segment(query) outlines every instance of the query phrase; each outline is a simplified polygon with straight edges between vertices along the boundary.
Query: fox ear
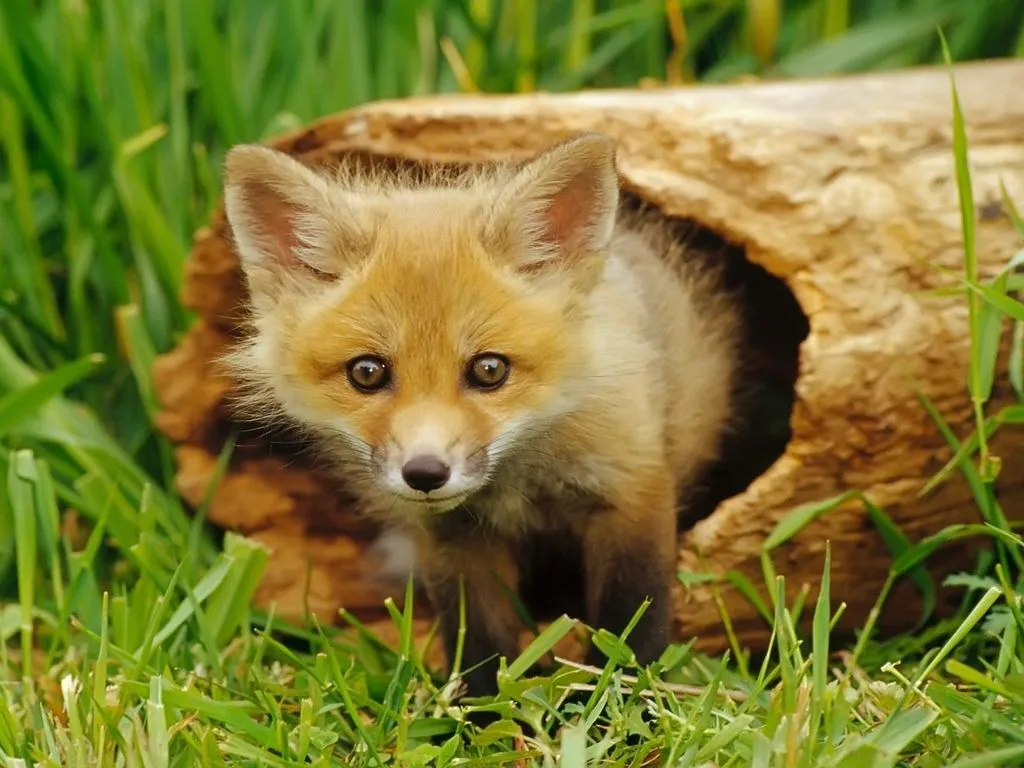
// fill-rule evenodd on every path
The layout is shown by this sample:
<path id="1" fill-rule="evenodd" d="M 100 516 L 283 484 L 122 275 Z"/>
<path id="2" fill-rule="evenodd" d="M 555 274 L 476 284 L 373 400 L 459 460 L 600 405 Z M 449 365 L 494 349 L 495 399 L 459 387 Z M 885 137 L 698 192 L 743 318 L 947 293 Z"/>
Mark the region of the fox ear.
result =
<path id="1" fill-rule="evenodd" d="M 530 271 L 550 263 L 566 263 L 600 251 L 608 245 L 615 223 L 619 191 L 615 165 L 615 149 L 611 138 L 597 133 L 582 133 L 547 150 L 522 167 L 498 193 L 488 233 L 502 251 L 515 253 L 520 270 Z"/>
<path id="2" fill-rule="evenodd" d="M 255 294 L 274 295 L 285 280 L 325 278 L 339 274 L 349 256 L 367 248 L 368 242 L 367 229 L 360 220 L 360 211 L 353 200 L 323 177 L 284 153 L 257 145 L 239 145 L 228 152 L 225 161 L 225 210 L 251 291 Z"/>

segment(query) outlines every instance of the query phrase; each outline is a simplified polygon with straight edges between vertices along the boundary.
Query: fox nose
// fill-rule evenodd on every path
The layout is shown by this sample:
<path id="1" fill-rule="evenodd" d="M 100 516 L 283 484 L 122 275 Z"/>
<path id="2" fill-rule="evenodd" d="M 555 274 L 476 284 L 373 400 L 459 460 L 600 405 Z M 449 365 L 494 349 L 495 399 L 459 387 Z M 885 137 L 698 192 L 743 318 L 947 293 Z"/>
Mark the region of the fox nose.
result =
<path id="1" fill-rule="evenodd" d="M 444 486 L 451 474 L 449 465 L 436 456 L 422 455 L 413 458 L 406 462 L 402 469 L 402 476 L 407 485 L 414 490 L 426 493 L 436 490 Z"/>

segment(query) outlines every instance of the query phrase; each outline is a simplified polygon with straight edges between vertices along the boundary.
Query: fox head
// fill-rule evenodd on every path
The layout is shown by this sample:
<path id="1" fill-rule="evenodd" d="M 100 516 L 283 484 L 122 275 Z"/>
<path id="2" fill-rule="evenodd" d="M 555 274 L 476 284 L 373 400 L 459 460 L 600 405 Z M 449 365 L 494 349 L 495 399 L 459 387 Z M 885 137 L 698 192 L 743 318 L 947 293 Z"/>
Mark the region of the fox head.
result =
<path id="1" fill-rule="evenodd" d="M 232 149 L 225 160 L 225 208 L 250 292 L 253 333 L 230 362 L 264 406 L 272 406 L 329 440 L 357 487 L 384 509 L 409 512 L 452 509 L 486 484 L 500 458 L 524 445 L 546 422 L 572 407 L 572 379 L 580 380 L 585 363 L 579 331 L 585 296 L 599 278 L 616 219 L 618 191 L 612 140 L 599 134 L 584 134 L 549 149 L 525 164 L 420 183 L 353 174 L 316 172 L 278 151 L 246 144 Z"/>

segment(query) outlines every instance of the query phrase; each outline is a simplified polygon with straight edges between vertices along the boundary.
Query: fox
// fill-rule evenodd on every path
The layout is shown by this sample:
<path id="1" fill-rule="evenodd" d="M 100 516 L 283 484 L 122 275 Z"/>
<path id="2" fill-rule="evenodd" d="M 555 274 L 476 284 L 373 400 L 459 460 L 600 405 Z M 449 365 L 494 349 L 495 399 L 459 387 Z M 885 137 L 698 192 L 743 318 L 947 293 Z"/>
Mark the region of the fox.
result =
<path id="1" fill-rule="evenodd" d="M 517 657 L 522 623 L 509 595 L 568 551 L 577 553 L 585 622 L 622 636 L 644 602 L 647 608 L 626 639 L 636 665 L 653 664 L 671 641 L 678 516 L 701 473 L 718 458 L 734 417 L 740 371 L 740 311 L 713 264 L 693 258 L 657 211 L 625 207 L 614 139 L 600 132 L 579 132 L 523 159 L 478 163 L 459 170 L 381 171 L 341 161 L 334 167 L 309 165 L 266 145 L 242 144 L 229 149 L 224 162 L 224 210 L 248 290 L 249 331 L 225 359 L 254 415 L 300 425 L 357 499 L 360 511 L 412 541 L 416 570 L 435 613 L 450 666 L 463 628 L 462 682 L 471 697 L 495 694 L 499 657 Z M 592 644 L 585 659 L 600 664 L 603 655 Z"/>

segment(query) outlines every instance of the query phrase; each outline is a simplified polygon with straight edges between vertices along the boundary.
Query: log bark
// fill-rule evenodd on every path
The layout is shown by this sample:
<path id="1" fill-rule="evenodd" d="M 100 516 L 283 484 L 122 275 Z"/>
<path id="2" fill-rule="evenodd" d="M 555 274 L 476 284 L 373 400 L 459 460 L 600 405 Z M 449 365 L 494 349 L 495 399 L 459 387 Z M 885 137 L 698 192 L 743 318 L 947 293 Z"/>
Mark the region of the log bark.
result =
<path id="1" fill-rule="evenodd" d="M 773 326 L 771 306 L 758 322 L 760 351 L 796 376 L 790 440 L 783 453 L 751 484 L 680 535 L 680 569 L 687 571 L 736 572 L 761 585 L 760 551 L 768 534 L 793 507 L 857 488 L 885 509 L 912 541 L 953 523 L 979 521 L 969 490 L 959 474 L 925 497 L 918 490 L 950 455 L 946 443 L 914 394 L 918 386 L 961 437 L 972 428 L 966 377 L 969 348 L 964 300 L 925 295 L 949 280 L 934 267 L 961 270 L 962 248 L 952 152 L 949 78 L 941 68 L 823 80 L 684 89 L 496 97 L 438 97 L 380 103 L 330 116 L 273 144 L 314 164 L 353 154 L 372 162 L 476 161 L 531 153 L 578 130 L 600 130 L 617 139 L 624 187 L 672 216 L 697 222 L 782 281 L 807 319 Z M 382 618 L 388 587 L 369 581 L 372 530 L 349 499 L 299 454 L 274 450 L 258 431 L 243 430 L 231 465 L 206 514 L 215 524 L 244 532 L 273 548 L 271 563 L 257 600 L 295 618 L 308 609 L 329 621 L 341 606 L 367 622 Z M 217 455 L 234 424 L 227 401 L 232 386 L 213 362 L 238 336 L 246 295 L 221 211 L 197 236 L 187 267 L 183 301 L 201 317 L 179 346 L 160 359 L 155 372 L 163 408 L 158 427 L 176 444 L 179 489 L 188 502 L 199 505 L 214 474 Z M 1024 201 L 1024 62 L 990 62 L 957 67 L 956 76 L 968 127 L 978 219 L 977 247 L 983 275 L 992 275 L 1021 244 L 1000 201 L 1000 181 L 1015 200 Z M 859 503 L 851 502 L 817 519 L 773 556 L 792 594 L 807 584 L 815 595 L 827 542 L 832 542 L 832 603 L 847 602 L 842 628 L 861 626 L 886 576 L 891 556 Z M 723 582 L 677 586 L 677 635 L 711 651 L 727 644 L 719 610 L 727 611 L 739 641 L 755 650 L 766 646 L 770 628 L 740 592 Z M 1008 515 L 1024 501 L 1024 435 L 1006 433 L 994 445 L 1004 462 L 999 488 Z M 905 629 L 919 618 L 915 587 L 901 583 L 882 617 L 882 630 Z M 945 549 L 931 564 L 935 577 L 970 564 L 970 545 Z M 995 399 L 1006 397 L 1006 381 L 998 381 Z"/>

